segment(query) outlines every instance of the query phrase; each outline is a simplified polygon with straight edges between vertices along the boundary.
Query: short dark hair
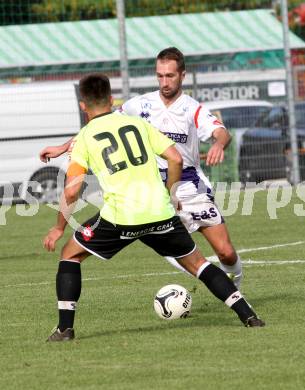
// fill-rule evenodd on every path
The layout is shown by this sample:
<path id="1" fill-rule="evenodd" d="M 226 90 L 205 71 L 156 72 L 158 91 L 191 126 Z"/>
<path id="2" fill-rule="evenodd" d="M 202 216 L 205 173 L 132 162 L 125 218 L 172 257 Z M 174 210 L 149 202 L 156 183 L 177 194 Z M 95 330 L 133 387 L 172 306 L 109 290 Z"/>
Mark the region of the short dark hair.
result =
<path id="1" fill-rule="evenodd" d="M 170 48 L 166 48 L 159 52 L 158 57 L 157 55 L 157 60 L 173 60 L 177 62 L 177 70 L 181 72 L 185 70 L 185 65 L 184 56 L 182 52 L 178 49 L 175 47 L 168 47 Z"/>
<path id="2" fill-rule="evenodd" d="M 79 84 L 80 100 L 81 100 L 90 107 L 91 106 L 101 105 L 103 106 L 109 104 L 109 99 L 111 95 L 111 88 L 109 78 L 105 75 L 101 73 L 93 73 L 81 78 Z"/>

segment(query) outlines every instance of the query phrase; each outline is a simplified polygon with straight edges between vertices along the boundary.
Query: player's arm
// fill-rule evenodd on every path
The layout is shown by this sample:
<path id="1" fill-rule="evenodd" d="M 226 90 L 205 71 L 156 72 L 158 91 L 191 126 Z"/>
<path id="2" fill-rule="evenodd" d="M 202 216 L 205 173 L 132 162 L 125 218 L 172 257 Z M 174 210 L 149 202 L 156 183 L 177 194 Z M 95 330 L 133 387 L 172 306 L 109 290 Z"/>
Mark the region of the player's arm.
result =
<path id="1" fill-rule="evenodd" d="M 227 129 L 223 127 L 218 127 L 213 131 L 212 135 L 213 143 L 209 150 L 207 154 L 206 161 L 206 165 L 216 165 L 224 161 L 224 151 L 229 144 L 231 140 L 231 136 Z"/>
<path id="2" fill-rule="evenodd" d="M 179 182 L 181 178 L 183 164 L 183 160 L 182 157 L 176 148 L 172 145 L 167 148 L 160 156 L 166 160 L 167 160 L 168 166 L 168 177 L 167 181 L 166 186 L 169 192 L 171 193 L 171 189 L 173 188 L 174 184 Z"/>
<path id="3" fill-rule="evenodd" d="M 205 142 L 212 140 L 212 145 L 209 150 L 205 158 L 206 160 L 206 165 L 216 165 L 224 160 L 224 151 L 226 147 L 227 147 L 231 140 L 231 135 L 225 127 L 221 120 L 214 115 L 202 105 L 199 105 L 197 108 L 193 117 L 194 123 L 197 129 L 198 137 L 200 141 Z"/>
<path id="4" fill-rule="evenodd" d="M 57 218 L 57 223 L 49 231 L 47 235 L 43 240 L 43 244 L 46 250 L 50 251 L 54 251 L 56 242 L 63 236 L 66 226 L 73 211 L 79 195 L 87 169 L 75 162 L 71 162 L 67 170 L 65 186 L 63 193 L 61 197 L 59 210 Z"/>
<path id="5" fill-rule="evenodd" d="M 61 145 L 55 146 L 49 146 L 40 151 L 40 152 L 39 156 L 41 161 L 46 163 L 50 158 L 54 158 L 58 157 L 69 150 L 71 145 L 73 141 L 73 138 L 70 139 L 70 140 L 65 143 Z"/>

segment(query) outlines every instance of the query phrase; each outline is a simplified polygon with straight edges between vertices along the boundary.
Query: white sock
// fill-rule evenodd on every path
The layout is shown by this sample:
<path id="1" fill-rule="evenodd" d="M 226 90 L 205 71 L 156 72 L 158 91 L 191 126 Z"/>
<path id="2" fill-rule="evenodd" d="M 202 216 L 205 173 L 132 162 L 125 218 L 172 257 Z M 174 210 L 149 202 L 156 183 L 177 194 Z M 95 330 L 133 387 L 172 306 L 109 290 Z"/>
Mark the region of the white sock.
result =
<path id="1" fill-rule="evenodd" d="M 233 276 L 232 280 L 238 290 L 240 289 L 240 286 L 243 275 L 242 270 L 242 263 L 239 255 L 237 255 L 237 260 L 235 264 L 231 266 L 227 265 L 224 264 L 220 262 L 220 267 L 224 272 L 230 276 L 234 275 Z"/>
<path id="2" fill-rule="evenodd" d="M 188 272 L 185 268 L 180 265 L 174 257 L 172 257 L 166 256 L 165 259 L 172 265 L 179 270 L 188 274 L 191 276 L 193 276 L 192 274 Z"/>

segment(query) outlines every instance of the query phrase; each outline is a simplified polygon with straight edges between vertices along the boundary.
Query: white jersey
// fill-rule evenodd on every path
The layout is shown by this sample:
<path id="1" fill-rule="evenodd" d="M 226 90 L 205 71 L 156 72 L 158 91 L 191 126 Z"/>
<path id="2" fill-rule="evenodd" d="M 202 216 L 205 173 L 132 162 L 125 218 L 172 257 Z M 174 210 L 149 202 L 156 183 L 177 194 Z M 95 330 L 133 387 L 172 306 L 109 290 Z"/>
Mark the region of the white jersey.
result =
<path id="1" fill-rule="evenodd" d="M 174 141 L 176 146 L 183 158 L 183 169 L 181 181 L 176 194 L 182 204 L 182 209 L 185 213 L 181 212 L 181 217 L 190 232 L 197 230 L 199 226 L 209 226 L 221 223 L 221 216 L 218 210 L 214 211 L 213 198 L 211 191 L 211 185 L 208 179 L 204 174 L 200 166 L 199 143 L 211 140 L 213 131 L 218 128 L 224 126 L 218 119 L 191 97 L 183 93 L 177 100 L 167 107 L 160 97 L 159 90 L 132 98 L 123 104 L 121 111 L 129 115 L 139 116 L 146 120 Z M 165 182 L 167 175 L 167 161 L 157 156 L 158 165 L 162 176 Z"/>
<path id="2" fill-rule="evenodd" d="M 224 127 L 218 119 L 191 97 L 183 93 L 177 100 L 168 107 L 163 102 L 160 97 L 159 91 L 148 93 L 143 95 L 137 96 L 129 100 L 122 105 L 122 111 L 129 115 L 135 115 L 144 118 L 174 141 L 183 158 L 183 169 L 194 167 L 202 180 L 208 185 L 208 181 L 203 173 L 200 166 L 199 141 L 209 141 L 215 128 Z M 158 164 L 161 169 L 167 169 L 167 161 L 158 157 Z"/>

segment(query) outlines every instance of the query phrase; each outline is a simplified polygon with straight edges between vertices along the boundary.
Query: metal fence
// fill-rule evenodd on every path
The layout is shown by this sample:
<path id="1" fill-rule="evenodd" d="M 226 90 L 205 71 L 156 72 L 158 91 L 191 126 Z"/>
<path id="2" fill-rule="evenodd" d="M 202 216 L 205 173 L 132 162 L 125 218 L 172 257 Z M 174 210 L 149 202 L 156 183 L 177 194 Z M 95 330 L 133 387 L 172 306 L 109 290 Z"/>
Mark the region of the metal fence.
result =
<path id="1" fill-rule="evenodd" d="M 225 163 L 211 169 L 204 166 L 204 155 L 210 145 L 201 145 L 202 158 L 202 166 L 213 182 L 222 181 L 253 181 L 258 182 L 263 180 L 284 179 L 291 180 L 291 158 L 287 107 L 284 99 L 268 96 L 268 88 L 280 88 L 283 80 L 271 81 L 260 81 L 260 74 L 266 76 L 265 72 L 255 72 L 257 80 L 251 74 L 252 80 L 246 78 L 242 81 L 242 71 L 238 83 L 230 81 L 231 73 L 229 72 L 225 81 L 226 72 L 220 73 L 221 83 L 211 83 L 211 73 L 194 72 L 192 68 L 184 84 L 186 93 L 194 96 L 213 113 L 221 119 L 233 135 L 233 140 L 226 152 Z M 1 161 L 1 179 L 19 183 L 29 180 L 38 180 L 42 186 L 36 188 L 40 200 L 51 201 L 55 195 L 49 191 L 56 187 L 57 173 L 64 161 L 60 159 L 51 161 L 46 166 L 38 160 L 39 151 L 45 146 L 62 144 L 77 132 L 83 122 L 79 108 L 75 89 L 79 74 L 69 80 L 63 81 L 47 81 L 18 85 L 3 85 L 0 89 L 0 111 L 2 119 L 0 147 Z M 296 105 L 301 180 L 305 180 L 305 102 L 300 101 Z M 131 77 L 131 95 L 141 94 L 158 88 L 155 75 Z M 121 94 L 121 79 L 112 76 L 111 80 L 114 87 L 115 106 L 122 104 Z M 49 192 L 46 198 L 40 191 Z M 194 76 L 196 80 L 196 88 L 194 88 Z M 272 70 L 268 75 L 272 79 Z"/>
<path id="2" fill-rule="evenodd" d="M 206 167 L 204 158 L 209 145 L 200 145 L 202 167 L 212 182 L 227 181 L 256 182 L 279 179 L 292 181 L 292 163 L 286 88 L 285 87 L 285 66 L 283 50 L 263 51 L 252 50 L 242 52 L 229 52 L 207 56 L 186 56 L 187 76 L 184 82 L 184 91 L 202 103 L 220 118 L 233 135 L 232 143 L 226 151 L 225 162 L 217 167 Z M 44 146 L 62 144 L 79 131 L 84 119 L 79 109 L 76 85 L 80 77 L 92 71 L 101 70 L 110 76 L 116 107 L 122 103 L 122 83 L 119 62 L 115 61 L 111 63 L 92 62 L 71 65 L 35 67 L 20 67 L 12 69 L 0 69 L 0 160 L 0 197 L 5 198 L 15 197 L 24 199 L 33 196 L 43 202 L 55 202 L 63 185 L 64 175 L 58 180 L 58 173 L 65 171 L 67 162 L 65 158 L 54 159 L 46 165 L 39 161 L 38 153 Z M 303 49 L 293 49 L 292 54 L 298 152 L 300 168 L 300 179 L 305 181 L 305 70 Z M 129 60 L 129 83 L 131 96 L 155 90 L 158 88 L 153 59 L 143 61 Z M 189 2 L 179 1 L 180 7 L 177 13 L 211 11 L 217 2 L 200 1 Z M 127 2 L 127 15 L 143 7 L 145 1 Z M 248 2 L 248 9 L 263 6 L 278 6 L 278 1 L 264 2 Z M 89 175 L 88 188 L 83 191 L 88 195 L 97 189 L 97 182 Z M 160 2 L 159 8 L 154 7 L 154 13 L 166 15 L 169 2 Z M 0 2 L 0 16 L 7 15 L 9 2 Z M 236 2 L 227 2 L 228 8 L 236 9 Z M 47 1 L 38 2 L 28 1 L 27 5 L 37 3 L 46 5 Z M 66 18 L 58 20 L 71 20 L 71 14 L 65 13 Z M 10 10 L 16 13 L 16 2 L 10 2 L 15 4 Z M 23 22 L 44 21 L 33 18 Z M 91 1 L 98 7 L 103 3 Z M 113 2 L 103 2 L 111 5 L 115 9 Z M 221 7 L 223 3 L 219 1 L 217 6 Z M 152 7 L 153 2 L 147 2 Z"/>

